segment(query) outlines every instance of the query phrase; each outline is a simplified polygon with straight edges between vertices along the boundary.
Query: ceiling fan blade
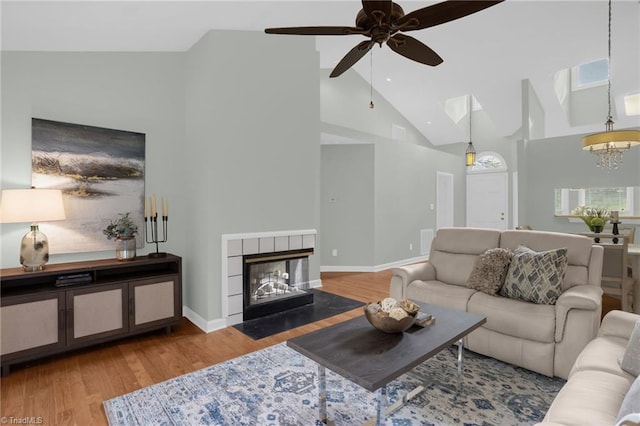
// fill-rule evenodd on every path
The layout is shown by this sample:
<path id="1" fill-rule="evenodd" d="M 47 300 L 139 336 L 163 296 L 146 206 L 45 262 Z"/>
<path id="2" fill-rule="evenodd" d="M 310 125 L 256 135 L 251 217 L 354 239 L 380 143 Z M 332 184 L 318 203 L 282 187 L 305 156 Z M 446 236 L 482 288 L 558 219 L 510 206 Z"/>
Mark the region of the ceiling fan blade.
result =
<path id="1" fill-rule="evenodd" d="M 330 75 L 330 78 L 338 77 L 339 76 L 355 64 L 359 60 L 372 48 L 375 43 L 373 40 L 368 40 L 360 43 L 347 53 L 335 67 Z"/>
<path id="2" fill-rule="evenodd" d="M 434 26 L 464 17 L 500 3 L 505 0 L 483 1 L 485 0 L 469 0 L 465 1 L 457 0 L 449 0 L 430 6 L 416 10 L 398 19 L 394 24 L 395 30 L 409 31 L 418 30 Z"/>
<path id="3" fill-rule="evenodd" d="M 390 19 L 392 7 L 392 1 L 390 0 L 385 1 L 371 0 L 362 0 L 363 9 L 368 17 L 374 22 L 382 21 L 388 23 Z"/>
<path id="4" fill-rule="evenodd" d="M 433 50 L 415 38 L 401 34 L 396 34 L 387 41 L 387 45 L 395 52 L 409 59 L 431 66 L 436 66 L 443 62 L 443 59 Z"/>
<path id="5" fill-rule="evenodd" d="M 361 28 L 354 27 L 334 26 L 311 26 L 307 27 L 293 27 L 271 28 L 266 28 L 264 33 L 273 34 L 302 35 L 343 35 L 362 34 L 366 34 L 366 31 Z"/>

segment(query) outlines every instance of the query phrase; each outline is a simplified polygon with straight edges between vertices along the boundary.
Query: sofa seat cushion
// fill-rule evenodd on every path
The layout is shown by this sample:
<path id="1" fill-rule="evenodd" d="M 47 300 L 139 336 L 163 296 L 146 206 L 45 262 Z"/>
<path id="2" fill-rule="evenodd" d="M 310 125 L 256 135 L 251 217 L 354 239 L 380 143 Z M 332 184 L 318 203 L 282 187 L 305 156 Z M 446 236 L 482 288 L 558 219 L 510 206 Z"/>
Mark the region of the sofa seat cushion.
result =
<path id="1" fill-rule="evenodd" d="M 623 371 L 619 365 L 618 360 L 624 352 L 627 344 L 627 340 L 623 338 L 612 336 L 601 336 L 588 343 L 577 358 L 573 366 L 569 376 L 570 377 L 580 371 L 601 371 L 620 376 L 629 380 L 633 380 L 633 376 Z"/>
<path id="2" fill-rule="evenodd" d="M 529 303 L 524 301 L 497 296 L 491 296 L 481 292 L 474 293 L 468 302 L 467 311 L 485 316 L 487 320 L 483 327 L 503 334 L 539 342 L 551 343 L 555 341 L 555 307 L 551 305 L 542 305 Z"/>
<path id="3" fill-rule="evenodd" d="M 614 425 L 621 405 L 633 381 L 620 376 L 601 371 L 580 371 L 572 375 L 569 380 L 562 388 L 554 400 L 545 417 L 545 421 L 559 423 L 567 426 L 602 425 Z"/>
<path id="4" fill-rule="evenodd" d="M 463 311 L 467 311 L 467 303 L 469 299 L 476 291 L 465 287 L 446 284 L 439 281 L 424 281 L 416 280 L 409 284 L 405 293 L 406 299 L 420 301 L 446 307 Z"/>

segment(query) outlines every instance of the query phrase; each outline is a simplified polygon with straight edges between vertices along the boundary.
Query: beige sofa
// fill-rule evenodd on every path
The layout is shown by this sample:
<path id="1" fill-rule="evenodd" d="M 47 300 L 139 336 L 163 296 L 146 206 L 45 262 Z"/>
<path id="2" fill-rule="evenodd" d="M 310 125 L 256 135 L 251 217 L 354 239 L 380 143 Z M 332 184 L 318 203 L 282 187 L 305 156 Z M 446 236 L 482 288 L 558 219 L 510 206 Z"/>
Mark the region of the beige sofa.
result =
<path id="1" fill-rule="evenodd" d="M 473 351 L 550 376 L 567 378 L 576 358 L 583 348 L 596 336 L 601 318 L 601 279 L 603 252 L 602 247 L 592 244 L 591 239 L 583 236 L 539 231 L 466 228 L 441 228 L 432 241 L 429 261 L 393 269 L 389 296 L 399 299 L 410 299 L 480 314 L 487 316 L 487 322 L 465 338 L 465 346 Z M 566 247 L 568 263 L 562 286 L 563 291 L 555 305 L 537 304 L 499 296 L 493 296 L 468 288 L 466 284 L 477 258 L 490 248 L 504 248 L 515 249 L 520 245 L 525 245 L 536 252 Z"/>
<path id="2" fill-rule="evenodd" d="M 621 369 L 618 360 L 624 353 L 635 325 L 636 321 L 640 320 L 640 315 L 621 311 L 611 311 L 604 318 L 596 339 L 590 342 L 579 355 L 571 371 L 567 382 L 559 392 L 546 414 L 541 426 L 562 425 L 580 425 L 615 425 L 617 421 L 626 418 L 620 411 L 623 401 L 637 405 L 640 401 L 640 394 L 631 394 L 630 389 L 635 380 L 640 380 Z M 631 413 L 635 412 L 630 405 Z"/>

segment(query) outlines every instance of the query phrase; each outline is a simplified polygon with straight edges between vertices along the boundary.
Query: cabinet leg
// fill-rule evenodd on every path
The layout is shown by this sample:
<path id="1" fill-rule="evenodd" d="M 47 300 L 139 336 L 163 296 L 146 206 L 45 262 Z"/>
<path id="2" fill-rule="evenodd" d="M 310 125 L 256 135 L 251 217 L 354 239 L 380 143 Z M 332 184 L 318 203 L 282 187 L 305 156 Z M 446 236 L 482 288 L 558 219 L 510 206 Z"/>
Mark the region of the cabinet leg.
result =
<path id="1" fill-rule="evenodd" d="M 2 365 L 1 368 L 1 373 L 0 373 L 2 377 L 8 376 L 10 373 L 10 365 Z"/>
<path id="2" fill-rule="evenodd" d="M 172 327 L 171 326 L 167 326 L 166 328 L 165 326 L 165 333 L 166 335 L 170 335 L 172 331 Z"/>

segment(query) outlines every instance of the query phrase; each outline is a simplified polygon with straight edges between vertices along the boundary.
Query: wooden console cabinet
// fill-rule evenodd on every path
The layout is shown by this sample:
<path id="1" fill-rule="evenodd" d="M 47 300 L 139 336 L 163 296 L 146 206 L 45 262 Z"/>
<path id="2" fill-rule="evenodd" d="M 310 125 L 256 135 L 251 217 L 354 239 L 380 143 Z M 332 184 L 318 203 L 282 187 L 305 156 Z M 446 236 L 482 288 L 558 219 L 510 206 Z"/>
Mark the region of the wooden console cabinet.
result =
<path id="1" fill-rule="evenodd" d="M 163 328 L 170 332 L 171 326 L 180 323 L 182 316 L 182 281 L 181 258 L 167 253 L 166 257 L 151 258 L 144 256 L 128 261 L 119 261 L 112 259 L 47 265 L 43 271 L 24 272 L 22 268 L 0 269 L 0 356 L 2 375 L 10 374 L 10 365 L 132 335 Z M 59 277 L 87 273 L 91 282 L 60 286 L 55 285 Z"/>

